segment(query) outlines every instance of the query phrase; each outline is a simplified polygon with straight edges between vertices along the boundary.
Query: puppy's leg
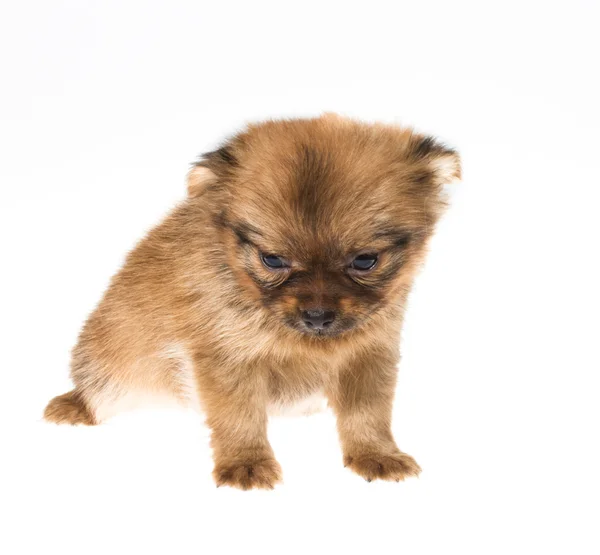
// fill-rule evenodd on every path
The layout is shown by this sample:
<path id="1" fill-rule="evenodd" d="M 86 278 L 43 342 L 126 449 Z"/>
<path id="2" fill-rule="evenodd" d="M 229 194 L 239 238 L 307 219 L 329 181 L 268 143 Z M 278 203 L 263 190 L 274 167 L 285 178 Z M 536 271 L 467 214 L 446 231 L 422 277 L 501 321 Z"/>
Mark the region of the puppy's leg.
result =
<path id="1" fill-rule="evenodd" d="M 271 489 L 281 480 L 281 468 L 275 458 L 267 437 L 267 390 L 265 381 L 251 369 L 241 369 L 222 369 L 222 378 L 215 380 L 213 375 L 209 376 L 202 372 L 198 372 L 199 391 L 208 424 L 212 431 L 211 440 L 215 464 L 213 474 L 217 486 L 227 485 L 246 490 L 254 488 Z"/>
<path id="2" fill-rule="evenodd" d="M 86 345 L 78 345 L 74 351 L 71 366 L 71 377 L 75 386 L 74 390 L 54 398 L 49 402 L 44 412 L 44 419 L 57 424 L 86 425 L 96 425 L 118 412 L 122 409 L 123 401 L 128 395 L 127 387 L 111 374 L 111 366 L 100 361 Z M 122 367 L 123 361 L 115 357 L 113 366 Z"/>
<path id="3" fill-rule="evenodd" d="M 328 391 L 329 401 L 337 416 L 337 425 L 343 451 L 345 465 L 370 482 L 374 479 L 394 480 L 399 481 L 408 476 L 417 476 L 421 469 L 412 457 L 400 451 L 396 445 L 391 432 L 391 413 L 396 380 L 396 357 L 391 353 L 383 356 L 379 350 L 359 359 L 340 372 L 339 378 Z"/>
<path id="4" fill-rule="evenodd" d="M 69 392 L 54 398 L 49 402 L 44 412 L 44 419 L 57 424 L 84 425 L 96 425 L 123 409 L 123 400 L 127 398 L 127 393 L 119 387 L 117 383 L 112 383 L 102 375 L 95 377 L 91 374 L 87 374 L 87 381 L 75 380 L 75 389 Z"/>

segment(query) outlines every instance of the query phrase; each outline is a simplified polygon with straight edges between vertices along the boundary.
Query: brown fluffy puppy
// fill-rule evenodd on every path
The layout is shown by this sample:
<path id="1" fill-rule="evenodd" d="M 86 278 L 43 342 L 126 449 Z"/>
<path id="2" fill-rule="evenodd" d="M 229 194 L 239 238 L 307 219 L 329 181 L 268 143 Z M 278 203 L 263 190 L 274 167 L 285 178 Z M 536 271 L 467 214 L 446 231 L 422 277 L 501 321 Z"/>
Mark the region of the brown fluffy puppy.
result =
<path id="1" fill-rule="evenodd" d="M 316 119 L 273 121 L 249 127 L 216 151 L 206 155 L 189 172 L 188 197 L 133 250 L 84 327 L 73 353 L 71 374 L 75 389 L 50 401 L 44 418 L 59 423 L 96 425 L 138 394 L 166 393 L 185 402 L 197 400 L 212 431 L 215 482 L 243 488 L 272 488 L 282 477 L 267 437 L 267 418 L 273 407 L 290 405 L 315 394 L 323 394 L 336 415 L 345 465 L 366 479 L 400 480 L 421 471 L 414 459 L 398 449 L 391 433 L 391 416 L 399 354 L 399 339 L 405 301 L 435 224 L 443 208 L 441 185 L 460 177 L 459 156 L 432 139 L 398 127 L 359 123 L 330 114 Z"/>

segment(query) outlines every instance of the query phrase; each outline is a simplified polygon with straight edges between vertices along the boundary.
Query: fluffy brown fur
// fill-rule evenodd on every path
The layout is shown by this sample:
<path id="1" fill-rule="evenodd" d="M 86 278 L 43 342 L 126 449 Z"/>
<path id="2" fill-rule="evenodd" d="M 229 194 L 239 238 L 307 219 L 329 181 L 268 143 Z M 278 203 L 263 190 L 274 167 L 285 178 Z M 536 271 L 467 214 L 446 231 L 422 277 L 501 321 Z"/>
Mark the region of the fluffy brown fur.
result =
<path id="1" fill-rule="evenodd" d="M 282 477 L 267 437 L 267 419 L 270 406 L 290 404 L 316 392 L 323 392 L 336 415 L 345 465 L 366 479 L 402 480 L 421 471 L 414 459 L 399 450 L 391 434 L 391 415 L 399 353 L 398 345 L 406 297 L 444 203 L 440 185 L 460 177 L 459 156 L 430 138 L 399 127 L 350 121 L 332 114 L 315 119 L 274 121 L 252 126 L 200 160 L 189 172 L 188 197 L 133 250 L 84 327 L 73 353 L 71 373 L 75 390 L 52 400 L 44 412 L 47 421 L 95 425 L 116 411 L 124 401 L 140 393 L 166 393 L 184 401 L 197 397 L 211 427 L 215 482 L 242 488 L 272 488 Z M 377 257 L 373 269 L 355 268 L 357 256 Z M 279 256 L 285 267 L 269 268 L 260 254 Z"/>

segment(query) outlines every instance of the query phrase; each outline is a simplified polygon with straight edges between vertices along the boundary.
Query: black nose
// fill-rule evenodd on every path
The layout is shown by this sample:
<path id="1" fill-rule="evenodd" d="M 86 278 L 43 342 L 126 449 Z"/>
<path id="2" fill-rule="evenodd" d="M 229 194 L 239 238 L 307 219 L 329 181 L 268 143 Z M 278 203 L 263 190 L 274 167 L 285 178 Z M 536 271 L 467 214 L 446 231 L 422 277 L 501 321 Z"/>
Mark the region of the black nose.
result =
<path id="1" fill-rule="evenodd" d="M 317 309 L 312 310 L 302 310 L 301 315 L 302 319 L 307 327 L 313 329 L 323 329 L 329 327 L 333 322 L 335 318 L 335 312 L 329 310 Z"/>

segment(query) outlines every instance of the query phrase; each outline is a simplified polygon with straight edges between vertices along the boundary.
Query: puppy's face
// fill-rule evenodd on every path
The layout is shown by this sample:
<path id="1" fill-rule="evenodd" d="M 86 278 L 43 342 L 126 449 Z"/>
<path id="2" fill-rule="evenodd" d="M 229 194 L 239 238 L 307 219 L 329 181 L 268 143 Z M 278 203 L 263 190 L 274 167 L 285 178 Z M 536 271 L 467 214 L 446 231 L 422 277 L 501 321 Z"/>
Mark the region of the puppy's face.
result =
<path id="1" fill-rule="evenodd" d="M 317 119 L 272 122 L 252 127 L 204 159 L 190 174 L 190 195 L 210 197 L 215 205 L 215 223 L 222 231 L 227 253 L 227 264 L 237 277 L 242 293 L 255 299 L 276 325 L 282 325 L 306 337 L 328 339 L 356 330 L 380 311 L 398 301 L 400 294 L 409 287 L 412 276 L 443 205 L 440 195 L 441 184 L 459 176 L 459 162 L 455 153 L 438 145 L 432 140 L 395 127 L 362 124 L 330 116 Z"/>

